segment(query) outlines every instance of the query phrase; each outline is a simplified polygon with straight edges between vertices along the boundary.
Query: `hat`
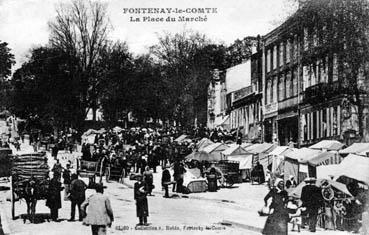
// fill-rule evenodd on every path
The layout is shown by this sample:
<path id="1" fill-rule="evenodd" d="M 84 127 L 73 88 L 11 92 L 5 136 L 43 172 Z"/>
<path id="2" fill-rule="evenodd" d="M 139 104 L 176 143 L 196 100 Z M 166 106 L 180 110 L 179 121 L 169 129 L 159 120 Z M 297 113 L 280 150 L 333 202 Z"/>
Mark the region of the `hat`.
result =
<path id="1" fill-rule="evenodd" d="M 312 177 L 307 177 L 307 179 L 306 177 L 304 181 L 307 182 L 315 182 L 316 180 L 316 178 Z"/>
<path id="2" fill-rule="evenodd" d="M 281 178 L 277 178 L 275 181 L 274 186 L 277 187 L 280 182 L 284 182 L 283 181 Z"/>

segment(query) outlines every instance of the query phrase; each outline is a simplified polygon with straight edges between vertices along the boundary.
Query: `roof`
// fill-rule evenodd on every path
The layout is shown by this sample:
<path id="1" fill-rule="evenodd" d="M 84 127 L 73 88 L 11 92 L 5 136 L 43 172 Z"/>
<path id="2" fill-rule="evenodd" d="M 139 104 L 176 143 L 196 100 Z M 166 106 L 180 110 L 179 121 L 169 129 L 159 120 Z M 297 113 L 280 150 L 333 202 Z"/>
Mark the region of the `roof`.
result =
<path id="1" fill-rule="evenodd" d="M 273 144 L 267 143 L 264 143 L 260 144 L 254 144 L 250 146 L 245 148 L 245 150 L 254 154 L 265 153 L 267 153 L 273 150 L 276 146 Z"/>
<path id="2" fill-rule="evenodd" d="M 210 153 L 217 150 L 218 151 L 223 151 L 228 148 L 228 146 L 222 143 L 214 143 L 210 145 L 209 145 L 202 149 L 202 151 L 207 152 L 205 153 Z"/>
<path id="3" fill-rule="evenodd" d="M 343 148 L 344 146 L 345 145 L 340 142 L 335 140 L 323 140 L 319 142 L 309 147 L 309 148 L 313 149 L 317 149 L 321 150 L 326 149 L 329 151 L 337 151 Z"/>
<path id="4" fill-rule="evenodd" d="M 186 137 L 187 139 L 187 135 L 183 134 L 181 135 L 173 141 L 179 142 L 183 141 Z"/>
<path id="5" fill-rule="evenodd" d="M 306 148 L 302 148 L 300 149 L 296 149 L 293 151 L 286 153 L 285 157 L 288 158 L 293 159 L 299 161 L 297 162 L 305 163 L 310 159 L 311 159 L 317 156 L 321 153 L 321 151 L 313 149 Z"/>
<path id="6" fill-rule="evenodd" d="M 210 139 L 204 138 L 200 140 L 197 144 L 197 145 L 198 150 L 201 150 L 207 146 L 213 144 L 213 143 Z"/>
<path id="7" fill-rule="evenodd" d="M 226 156 L 240 155 L 251 154 L 248 152 L 243 148 L 239 145 L 235 144 L 232 144 L 230 147 L 223 151 L 222 150 L 222 154 Z"/>
<path id="8" fill-rule="evenodd" d="M 290 147 L 286 146 L 277 146 L 274 150 L 269 153 L 269 155 L 281 155 L 286 152 L 291 151 L 293 151 Z"/>
<path id="9" fill-rule="evenodd" d="M 330 162 L 331 159 L 335 158 L 336 154 L 332 152 L 323 152 L 318 155 L 306 161 L 311 165 L 316 166 L 321 164 L 322 163 L 326 161 Z M 323 165 L 327 165 L 329 164 L 325 164 Z"/>
<path id="10" fill-rule="evenodd" d="M 340 154 L 348 154 L 353 153 L 351 154 L 356 154 L 364 156 L 366 155 L 366 152 L 369 152 L 369 143 L 355 143 L 350 146 L 344 149 L 339 151 Z"/>
<path id="11" fill-rule="evenodd" d="M 369 186 L 369 158 L 353 154 L 349 154 L 348 156 L 344 158 L 342 162 L 339 165 L 339 169 L 335 175 L 338 179 L 340 176 L 345 176 L 359 181 L 365 183 Z"/>

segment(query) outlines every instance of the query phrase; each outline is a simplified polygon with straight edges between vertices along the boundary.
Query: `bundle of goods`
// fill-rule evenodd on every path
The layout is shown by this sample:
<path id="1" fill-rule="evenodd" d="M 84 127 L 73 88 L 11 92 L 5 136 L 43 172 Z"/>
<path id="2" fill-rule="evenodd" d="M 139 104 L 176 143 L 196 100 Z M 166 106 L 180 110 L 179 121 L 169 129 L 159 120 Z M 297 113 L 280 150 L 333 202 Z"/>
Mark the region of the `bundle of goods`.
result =
<path id="1" fill-rule="evenodd" d="M 24 154 L 18 155 L 14 155 L 12 159 L 12 165 L 11 170 L 13 189 L 14 193 L 21 198 L 24 193 L 27 186 L 31 182 L 37 185 L 38 193 L 38 199 L 42 199 L 46 198 L 47 194 L 48 183 L 49 175 L 49 169 L 45 152 L 39 152 L 41 153 Z"/>
<path id="2" fill-rule="evenodd" d="M 4 148 L 0 148 L 0 163 L 1 161 L 0 168 L 0 177 L 8 177 L 11 175 L 10 168 L 11 163 L 10 160 L 12 152 L 12 150 L 10 149 Z"/>

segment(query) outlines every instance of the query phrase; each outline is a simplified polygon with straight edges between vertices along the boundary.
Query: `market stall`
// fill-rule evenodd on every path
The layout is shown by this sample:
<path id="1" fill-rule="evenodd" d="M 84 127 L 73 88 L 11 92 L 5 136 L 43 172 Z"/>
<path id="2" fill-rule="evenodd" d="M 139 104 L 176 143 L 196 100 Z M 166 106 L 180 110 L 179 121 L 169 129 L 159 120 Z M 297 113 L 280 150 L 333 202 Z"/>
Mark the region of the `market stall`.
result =
<path id="1" fill-rule="evenodd" d="M 277 146 L 273 151 L 268 154 L 269 156 L 267 157 L 272 159 L 272 162 L 271 173 L 278 175 L 282 175 L 284 172 L 284 161 L 285 157 L 283 156 L 289 152 L 294 151 L 294 148 L 291 148 L 287 146 Z"/>
<path id="2" fill-rule="evenodd" d="M 339 178 L 341 178 L 345 177 L 353 179 L 361 182 L 367 185 L 369 185 L 369 158 L 353 154 L 349 154 L 348 156 L 344 158 L 340 164 L 338 166 L 335 173 L 335 179 L 338 180 L 343 180 Z"/>
<path id="3" fill-rule="evenodd" d="M 221 143 L 214 143 L 212 144 L 207 146 L 203 148 L 200 151 L 191 153 L 191 154 L 185 157 L 185 159 L 189 160 L 206 161 L 211 162 L 218 161 L 222 160 L 222 157 L 221 152 L 227 149 L 229 147 L 225 144 Z"/>
<path id="4" fill-rule="evenodd" d="M 321 165 L 328 165 L 339 164 L 341 161 L 341 157 L 338 153 L 337 151 L 329 151 L 327 152 L 323 152 L 316 156 L 307 160 L 308 167 L 309 177 L 317 177 L 317 167 Z"/>
<path id="5" fill-rule="evenodd" d="M 321 150 L 332 151 L 338 151 L 344 148 L 345 145 L 338 141 L 334 140 L 323 140 L 309 147 L 311 149 Z"/>
<path id="6" fill-rule="evenodd" d="M 252 158 L 253 154 L 245 150 L 242 146 L 235 144 L 233 145 L 232 145 L 227 149 L 222 152 L 222 154 L 226 160 L 237 162 L 239 162 L 239 170 L 243 181 L 250 177 L 250 173 L 252 166 Z"/>
<path id="7" fill-rule="evenodd" d="M 306 177 L 309 177 L 309 173 L 308 168 L 307 161 L 319 155 L 319 154 L 323 152 L 318 150 L 307 148 L 303 148 L 299 149 L 295 149 L 294 151 L 289 152 L 285 154 L 284 169 L 284 179 L 286 182 L 291 175 L 295 177 L 295 178 L 298 182 L 302 182 Z"/>
<path id="8" fill-rule="evenodd" d="M 355 143 L 350 146 L 344 149 L 339 151 L 339 155 L 340 154 L 344 157 L 350 154 L 354 154 L 364 156 L 366 156 L 366 153 L 369 152 L 369 143 Z"/>

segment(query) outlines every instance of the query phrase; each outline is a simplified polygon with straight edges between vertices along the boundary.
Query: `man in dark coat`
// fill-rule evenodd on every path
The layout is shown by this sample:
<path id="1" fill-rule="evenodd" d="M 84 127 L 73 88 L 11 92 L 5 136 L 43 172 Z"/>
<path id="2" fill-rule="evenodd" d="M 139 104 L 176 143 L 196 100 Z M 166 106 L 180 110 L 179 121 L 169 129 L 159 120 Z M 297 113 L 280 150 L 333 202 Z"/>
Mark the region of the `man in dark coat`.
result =
<path id="1" fill-rule="evenodd" d="M 72 179 L 70 189 L 70 197 L 69 197 L 71 201 L 71 216 L 69 221 L 74 221 L 75 217 L 75 209 L 76 205 L 78 207 L 79 217 L 79 221 L 83 221 L 83 217 L 81 211 L 81 205 L 85 200 L 85 190 L 87 189 L 87 185 L 82 180 L 78 179 L 78 178 L 77 174 L 72 174 L 71 179 Z"/>
<path id="2" fill-rule="evenodd" d="M 138 219 L 139 217 L 139 222 L 138 226 L 142 226 L 143 225 L 147 226 L 147 218 L 149 215 L 148 206 L 147 193 L 145 190 L 145 184 L 142 176 L 138 176 L 138 180 L 134 185 L 134 198 L 136 201 L 136 212 Z"/>
<path id="3" fill-rule="evenodd" d="M 169 191 L 168 193 L 169 189 L 168 189 L 170 182 L 171 184 L 171 177 L 170 173 L 168 169 L 168 167 L 163 167 L 162 177 L 161 181 L 162 183 L 162 187 L 163 187 L 165 191 L 165 195 L 164 196 L 165 198 L 169 198 Z"/>
<path id="4" fill-rule="evenodd" d="M 47 205 L 50 209 L 51 218 L 53 221 L 57 221 L 58 219 L 58 209 L 62 208 L 61 207 L 61 196 L 60 192 L 64 189 L 61 187 L 61 183 L 58 178 L 58 175 L 54 173 L 54 175 L 49 184 L 47 201 L 46 202 L 46 207 Z"/>
<path id="5" fill-rule="evenodd" d="M 309 231 L 311 232 L 315 232 L 316 230 L 316 225 L 317 221 L 318 211 L 321 206 L 323 206 L 324 200 L 322 196 L 322 193 L 320 188 L 315 185 L 316 179 L 314 178 L 308 178 L 304 181 L 308 184 L 302 188 L 301 196 L 301 200 L 303 203 L 302 207 L 306 207 L 306 212 L 308 217 L 307 217 L 309 225 Z"/>

